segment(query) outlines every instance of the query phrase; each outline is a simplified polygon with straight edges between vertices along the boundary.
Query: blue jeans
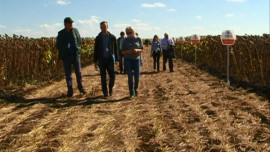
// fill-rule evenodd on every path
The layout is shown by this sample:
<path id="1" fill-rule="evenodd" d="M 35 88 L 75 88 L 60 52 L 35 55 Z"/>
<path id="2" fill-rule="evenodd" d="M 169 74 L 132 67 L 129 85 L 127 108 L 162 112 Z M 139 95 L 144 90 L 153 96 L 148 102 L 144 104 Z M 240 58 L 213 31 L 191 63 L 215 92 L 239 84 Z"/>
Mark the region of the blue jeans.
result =
<path id="1" fill-rule="evenodd" d="M 125 58 L 125 65 L 127 72 L 128 76 L 128 80 L 130 95 L 134 95 L 138 88 L 139 81 L 140 75 L 140 59 L 133 60 L 131 59 Z M 133 84 L 133 77 L 134 75 L 135 83 L 133 87 Z"/>
<path id="2" fill-rule="evenodd" d="M 108 91 L 106 75 L 106 72 L 107 70 L 110 78 L 109 83 L 109 93 L 112 93 L 112 91 L 114 84 L 115 80 L 114 63 L 113 58 L 109 58 L 107 59 L 99 59 L 98 61 L 98 65 L 100 69 L 101 80 L 102 88 L 102 89 L 104 96 L 108 96 Z"/>
<path id="3" fill-rule="evenodd" d="M 73 66 L 75 71 L 76 77 L 78 88 L 81 92 L 83 90 L 82 81 L 81 71 L 81 67 L 80 58 L 78 58 L 74 55 L 70 55 L 68 56 L 67 57 L 67 58 L 63 60 L 64 67 L 66 79 L 67 87 L 68 87 L 68 91 L 69 93 L 73 93 L 72 84 L 72 64 Z"/>

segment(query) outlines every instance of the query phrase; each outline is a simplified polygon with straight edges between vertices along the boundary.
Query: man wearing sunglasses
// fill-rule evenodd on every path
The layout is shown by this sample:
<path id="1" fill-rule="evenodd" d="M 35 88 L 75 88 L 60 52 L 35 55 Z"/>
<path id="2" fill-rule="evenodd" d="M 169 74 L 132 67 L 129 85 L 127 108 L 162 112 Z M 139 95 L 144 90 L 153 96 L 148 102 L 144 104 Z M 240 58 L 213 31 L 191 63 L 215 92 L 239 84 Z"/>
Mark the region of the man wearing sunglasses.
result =
<path id="1" fill-rule="evenodd" d="M 106 75 L 106 71 L 108 71 L 109 77 L 110 78 L 109 83 L 109 95 L 112 96 L 115 79 L 115 73 L 114 68 L 115 60 L 118 60 L 117 51 L 117 46 L 116 37 L 108 31 L 108 22 L 104 21 L 100 23 L 100 27 L 101 31 L 95 39 L 94 52 L 94 56 L 95 68 L 97 64 L 100 69 L 101 80 L 102 90 L 105 100 L 108 96 L 108 91 Z"/>

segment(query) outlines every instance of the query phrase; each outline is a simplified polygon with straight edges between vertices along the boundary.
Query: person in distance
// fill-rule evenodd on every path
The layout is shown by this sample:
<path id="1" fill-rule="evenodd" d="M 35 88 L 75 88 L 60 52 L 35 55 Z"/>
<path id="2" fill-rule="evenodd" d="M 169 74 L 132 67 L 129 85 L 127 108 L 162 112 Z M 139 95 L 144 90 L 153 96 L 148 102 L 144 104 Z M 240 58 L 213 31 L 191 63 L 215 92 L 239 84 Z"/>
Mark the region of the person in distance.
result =
<path id="1" fill-rule="evenodd" d="M 155 72 L 157 68 L 157 72 L 159 72 L 160 63 L 161 47 L 159 39 L 157 35 L 155 35 L 153 39 L 152 44 L 151 50 L 153 58 L 154 64 L 154 70 Z"/>

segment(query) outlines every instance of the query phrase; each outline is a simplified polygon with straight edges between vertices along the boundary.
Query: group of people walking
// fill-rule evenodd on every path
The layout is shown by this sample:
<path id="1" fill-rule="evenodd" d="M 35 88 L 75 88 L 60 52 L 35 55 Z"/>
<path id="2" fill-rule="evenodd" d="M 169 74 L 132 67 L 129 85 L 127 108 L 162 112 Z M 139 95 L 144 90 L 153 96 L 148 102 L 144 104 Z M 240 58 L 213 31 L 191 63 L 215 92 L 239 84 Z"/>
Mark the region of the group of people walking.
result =
<path id="1" fill-rule="evenodd" d="M 143 43 L 141 38 L 137 36 L 134 28 L 130 26 L 125 29 L 125 32 L 121 32 L 118 39 L 112 34 L 108 30 L 108 23 L 104 21 L 100 23 L 100 27 L 101 31 L 95 39 L 94 50 L 94 59 L 95 67 L 98 66 L 100 71 L 102 90 L 105 99 L 106 98 L 113 95 L 113 89 L 115 81 L 115 74 L 114 65 L 117 60 L 119 64 L 120 73 L 127 73 L 128 77 L 129 93 L 131 99 L 138 95 L 138 88 L 140 77 L 140 66 L 142 65 L 141 54 L 144 49 Z M 78 88 L 81 94 L 85 94 L 86 92 L 82 84 L 81 67 L 80 59 L 81 55 L 81 43 L 82 43 L 80 35 L 77 29 L 73 27 L 73 20 L 69 17 L 65 17 L 64 22 L 65 28 L 58 32 L 57 41 L 57 47 L 59 51 L 59 58 L 63 61 L 66 79 L 67 87 L 67 97 L 73 96 L 72 80 L 71 73 L 73 65 L 75 71 Z M 168 38 L 168 34 L 165 33 L 165 37 L 160 41 L 157 35 L 154 36 L 152 43 L 151 51 L 153 55 L 154 63 L 154 70 L 159 71 L 159 61 L 161 53 L 163 53 L 163 70 L 166 71 L 166 63 L 169 58 L 169 64 L 170 72 L 173 72 L 172 52 L 172 46 L 174 45 L 174 41 Z M 107 77 L 106 73 L 108 72 L 109 78 L 109 85 L 107 85 Z M 126 32 L 127 37 L 124 36 Z"/>

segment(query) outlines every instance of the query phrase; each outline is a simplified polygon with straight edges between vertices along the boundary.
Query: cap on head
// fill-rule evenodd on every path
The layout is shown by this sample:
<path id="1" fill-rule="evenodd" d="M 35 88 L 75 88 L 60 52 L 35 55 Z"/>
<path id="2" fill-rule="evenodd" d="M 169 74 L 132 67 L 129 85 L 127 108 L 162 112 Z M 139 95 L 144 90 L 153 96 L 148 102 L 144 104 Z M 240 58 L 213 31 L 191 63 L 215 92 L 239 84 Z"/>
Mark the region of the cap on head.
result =
<path id="1" fill-rule="evenodd" d="M 64 23 L 73 23 L 73 21 L 70 17 L 66 17 L 64 20 Z"/>

